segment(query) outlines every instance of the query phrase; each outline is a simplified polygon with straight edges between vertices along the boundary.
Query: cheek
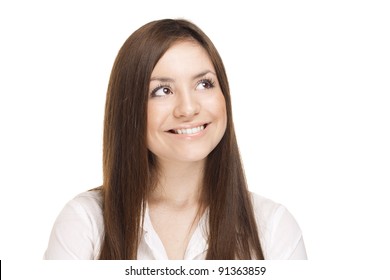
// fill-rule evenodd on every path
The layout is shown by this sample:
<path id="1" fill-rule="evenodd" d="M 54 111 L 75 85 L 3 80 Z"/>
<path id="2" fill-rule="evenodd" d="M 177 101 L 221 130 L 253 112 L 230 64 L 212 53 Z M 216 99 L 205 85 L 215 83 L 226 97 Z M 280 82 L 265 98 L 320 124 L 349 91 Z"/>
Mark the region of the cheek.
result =
<path id="1" fill-rule="evenodd" d="M 154 115 L 153 106 L 148 105 L 147 114 L 147 130 L 148 136 L 150 132 L 152 127 L 153 127 L 153 123 L 155 119 Z"/>
<path id="2" fill-rule="evenodd" d="M 213 103 L 212 108 L 214 108 L 213 113 L 214 111 L 215 117 L 219 119 L 224 130 L 226 129 L 227 121 L 227 117 L 226 104 L 225 99 L 222 93 L 220 93 L 216 98 Z"/>
<path id="3" fill-rule="evenodd" d="M 158 122 L 159 118 L 158 116 L 159 114 L 157 109 L 156 106 L 150 105 L 148 105 L 147 118 L 147 141 L 149 149 L 152 143 L 155 138 L 155 135 L 158 130 L 159 125 Z"/>
<path id="4" fill-rule="evenodd" d="M 153 135 L 165 128 L 163 126 L 170 113 L 170 109 L 169 106 L 159 103 L 153 102 L 149 102 L 147 110 L 147 132 L 148 136 Z"/>

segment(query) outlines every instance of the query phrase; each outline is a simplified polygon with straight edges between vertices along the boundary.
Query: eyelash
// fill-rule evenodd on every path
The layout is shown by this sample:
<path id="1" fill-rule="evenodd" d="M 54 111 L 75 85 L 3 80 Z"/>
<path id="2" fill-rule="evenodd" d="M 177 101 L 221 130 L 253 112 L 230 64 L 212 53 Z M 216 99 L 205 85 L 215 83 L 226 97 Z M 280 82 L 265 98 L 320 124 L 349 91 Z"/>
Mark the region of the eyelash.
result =
<path id="1" fill-rule="evenodd" d="M 198 85 L 203 83 L 207 83 L 211 86 L 210 87 L 206 89 L 210 89 L 215 87 L 215 81 L 211 79 L 207 78 L 201 80 L 196 84 Z"/>
<path id="2" fill-rule="evenodd" d="M 161 89 L 164 88 L 168 88 L 171 92 L 170 85 L 168 84 L 159 84 L 158 86 L 153 89 L 150 95 L 152 96 L 150 97 L 162 97 L 157 95 L 156 96 L 156 92 Z"/>
<path id="3" fill-rule="evenodd" d="M 156 95 L 157 91 L 164 88 L 170 89 L 169 90 L 171 94 L 172 92 L 170 84 L 160 84 L 154 88 L 151 93 L 151 97 L 163 97 L 160 95 Z M 204 78 L 206 79 L 201 79 L 201 80 L 197 82 L 196 87 L 201 84 L 204 83 L 208 84 L 209 87 L 208 88 L 206 87 L 205 89 L 211 89 L 215 87 L 215 82 L 213 79 L 209 78 Z"/>

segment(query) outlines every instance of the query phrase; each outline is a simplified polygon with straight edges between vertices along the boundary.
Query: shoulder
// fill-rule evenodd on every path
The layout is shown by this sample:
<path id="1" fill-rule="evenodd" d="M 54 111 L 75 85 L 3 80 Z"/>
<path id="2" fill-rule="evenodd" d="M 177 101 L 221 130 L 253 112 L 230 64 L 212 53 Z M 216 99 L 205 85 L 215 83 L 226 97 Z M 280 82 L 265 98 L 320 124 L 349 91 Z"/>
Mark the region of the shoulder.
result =
<path id="1" fill-rule="evenodd" d="M 44 256 L 45 259 L 97 259 L 100 249 L 101 238 L 103 234 L 104 228 L 102 208 L 102 200 L 101 191 L 97 190 L 93 190 L 78 194 L 65 205 L 55 221 L 50 237 L 48 247 Z"/>
<path id="2" fill-rule="evenodd" d="M 81 193 L 76 196 L 71 200 L 69 201 L 67 205 L 72 206 L 76 208 L 82 209 L 91 213 L 100 214 L 101 214 L 102 210 L 102 198 L 101 191 L 97 189 L 96 190 L 92 190 Z"/>
<path id="3" fill-rule="evenodd" d="M 60 214 L 58 218 L 61 221 L 64 217 L 67 222 L 72 220 L 81 222 L 82 221 L 86 224 L 90 225 L 92 228 L 100 231 L 103 225 L 102 199 L 101 190 L 91 190 L 79 194 L 69 201 L 65 206 Z"/>
<path id="4" fill-rule="evenodd" d="M 255 216 L 256 221 L 261 232 L 263 236 L 267 234 L 271 234 L 276 224 L 279 223 L 280 217 L 287 212 L 288 212 L 286 208 L 282 205 L 270 199 L 257 194 L 252 192 L 250 193 L 252 200 L 252 204 Z"/>
<path id="5" fill-rule="evenodd" d="M 284 207 L 280 204 L 268 198 L 262 196 L 258 194 L 251 192 L 250 191 L 250 195 L 252 200 L 254 211 L 256 215 L 256 218 L 260 218 L 265 219 L 270 215 L 271 215 L 280 208 Z"/>
<path id="6" fill-rule="evenodd" d="M 266 259 L 306 259 L 306 253 L 301 230 L 296 220 L 286 207 L 279 203 L 254 193 L 250 193 L 252 199 L 252 203 L 256 221 L 257 222 L 260 239 Z"/>
<path id="7" fill-rule="evenodd" d="M 73 215 L 73 218 L 84 218 L 91 222 L 100 222 L 102 219 L 102 196 L 100 190 L 92 190 L 81 193 L 77 195 L 66 204 L 60 214 L 59 217 L 65 216 L 69 218 Z"/>

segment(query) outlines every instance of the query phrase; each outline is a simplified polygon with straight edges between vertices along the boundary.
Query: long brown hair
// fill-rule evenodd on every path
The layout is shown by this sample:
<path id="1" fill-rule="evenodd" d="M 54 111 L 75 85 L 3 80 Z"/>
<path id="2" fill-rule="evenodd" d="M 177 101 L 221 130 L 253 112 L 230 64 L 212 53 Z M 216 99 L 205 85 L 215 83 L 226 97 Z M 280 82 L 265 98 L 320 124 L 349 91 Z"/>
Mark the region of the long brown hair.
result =
<path id="1" fill-rule="evenodd" d="M 180 40 L 195 40 L 207 51 L 214 66 L 220 86 L 225 98 L 227 114 L 227 127 L 224 135 L 217 147 L 209 154 L 206 163 L 203 182 L 203 192 L 209 211 L 208 249 L 206 259 L 264 259 L 251 202 L 247 187 L 238 149 L 233 123 L 229 87 L 224 65 L 213 43 L 197 26 L 185 20 L 164 19 L 148 23 L 137 30 L 128 38 L 120 50 L 114 63 L 110 78 L 106 100 L 103 145 L 103 184 L 102 188 L 103 202 L 104 230 L 100 259 L 136 259 L 141 234 L 145 205 L 148 195 L 155 185 L 157 178 L 157 169 L 155 156 L 148 150 L 146 138 L 148 92 L 151 74 L 158 61 L 172 44 Z"/>

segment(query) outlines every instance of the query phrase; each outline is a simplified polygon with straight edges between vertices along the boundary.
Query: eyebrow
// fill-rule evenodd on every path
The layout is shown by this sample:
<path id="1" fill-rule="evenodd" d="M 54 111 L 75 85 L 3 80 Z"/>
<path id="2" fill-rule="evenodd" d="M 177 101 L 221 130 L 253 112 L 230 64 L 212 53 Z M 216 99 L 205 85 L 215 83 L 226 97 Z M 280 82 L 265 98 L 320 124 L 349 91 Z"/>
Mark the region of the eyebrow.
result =
<path id="1" fill-rule="evenodd" d="M 158 77 L 151 77 L 150 81 L 170 82 L 174 82 L 175 80 L 171 78 L 165 77 L 160 77 L 156 76 Z M 216 76 L 216 75 L 213 71 L 209 70 L 207 70 L 200 72 L 200 73 L 193 76 L 192 79 L 193 80 L 199 79 L 200 78 L 210 73 Z"/>

